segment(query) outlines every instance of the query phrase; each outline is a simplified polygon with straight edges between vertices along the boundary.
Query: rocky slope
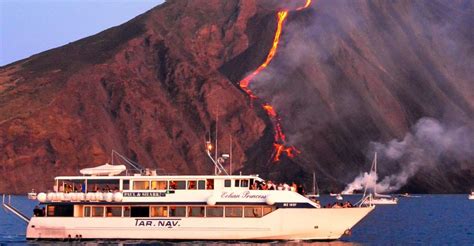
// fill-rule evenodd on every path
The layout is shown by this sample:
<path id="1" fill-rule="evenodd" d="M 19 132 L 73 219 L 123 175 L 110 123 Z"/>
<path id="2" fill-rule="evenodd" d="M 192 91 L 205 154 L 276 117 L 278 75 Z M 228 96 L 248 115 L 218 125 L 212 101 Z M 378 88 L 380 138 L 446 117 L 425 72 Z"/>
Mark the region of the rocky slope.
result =
<path id="1" fill-rule="evenodd" d="M 194 0 L 190 1 L 169 1 L 122 25 L 95 35 L 0 68 L 0 180 L 0 192 L 23 192 L 33 187 L 46 189 L 54 176 L 78 174 L 79 169 L 110 161 L 110 152 L 114 149 L 147 167 L 159 167 L 170 173 L 210 173 L 213 169 L 203 152 L 204 143 L 209 133 L 213 139 L 217 117 L 218 127 L 219 151 L 228 152 L 231 135 L 233 144 L 233 169 L 259 173 L 268 178 L 307 181 L 312 171 L 316 168 L 321 186 L 328 190 L 340 190 L 362 170 L 368 170 L 372 141 L 385 143 L 395 138 L 401 140 L 422 117 L 430 117 L 457 129 L 462 126 L 464 136 L 472 135 L 474 95 L 473 81 L 469 72 L 473 70 L 473 34 L 469 27 L 473 22 L 473 7 L 470 1 L 332 1 L 320 1 L 303 11 L 291 12 L 285 26 L 280 48 L 272 64 L 252 84 L 252 89 L 264 100 L 272 103 L 279 112 L 290 141 L 303 152 L 295 159 L 284 158 L 280 164 L 271 163 L 273 129 L 271 123 L 259 106 L 261 101 L 251 102 L 238 86 L 239 80 L 262 62 L 271 46 L 276 22 L 275 11 L 289 6 L 292 1 L 224 1 Z M 402 189 L 432 192 L 465 192 L 473 185 L 474 171 L 471 146 L 459 157 L 449 148 L 429 160 L 433 166 L 420 168 Z M 406 167 L 403 160 L 389 160 L 381 170 L 382 174 L 396 173 Z"/>

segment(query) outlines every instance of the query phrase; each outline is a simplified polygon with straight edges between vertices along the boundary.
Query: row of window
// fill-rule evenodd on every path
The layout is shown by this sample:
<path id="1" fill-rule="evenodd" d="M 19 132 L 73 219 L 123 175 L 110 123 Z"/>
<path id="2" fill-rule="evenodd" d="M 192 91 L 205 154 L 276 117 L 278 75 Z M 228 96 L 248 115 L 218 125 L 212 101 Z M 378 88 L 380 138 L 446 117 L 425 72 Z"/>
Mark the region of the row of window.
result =
<path id="1" fill-rule="evenodd" d="M 83 216 L 86 217 L 228 217 L 239 218 L 243 217 L 250 218 L 259 218 L 273 211 L 275 209 L 270 206 L 84 206 L 84 211 Z"/>
<path id="2" fill-rule="evenodd" d="M 197 190 L 214 189 L 214 179 L 208 179 L 206 180 L 187 180 L 189 181 L 182 180 L 160 181 L 153 180 L 141 181 L 133 180 L 133 190 L 165 190 L 169 189 L 174 190 L 180 190 L 184 189 L 191 190 Z M 238 187 L 247 188 L 249 187 L 249 179 L 235 179 L 233 187 Z M 229 180 L 224 180 L 224 187 L 232 187 L 232 180 L 228 179 Z M 128 180 L 124 180 L 124 189 L 128 189 Z"/>
<path id="3" fill-rule="evenodd" d="M 122 181 L 122 190 L 187 190 L 214 190 L 214 179 L 192 180 L 133 180 L 133 182 L 127 179 Z M 61 182 L 57 181 L 55 191 L 68 192 L 78 191 L 79 192 L 110 191 L 119 190 L 120 182 L 119 180 L 79 180 L 72 182 L 65 180 L 61 180 Z M 248 188 L 255 181 L 252 179 L 226 179 L 224 182 L 224 187 L 235 187 Z"/>
<path id="4" fill-rule="evenodd" d="M 207 189 L 210 190 L 214 189 L 214 179 L 208 179 L 206 180 L 187 180 L 189 181 L 182 180 L 160 181 L 153 180 L 141 181 L 136 181 L 138 180 L 133 181 L 133 190 L 168 190 L 166 189 L 175 190 L 182 190 L 186 189 L 191 190 L 203 190 Z M 124 190 L 129 189 L 129 181 L 124 179 Z"/>

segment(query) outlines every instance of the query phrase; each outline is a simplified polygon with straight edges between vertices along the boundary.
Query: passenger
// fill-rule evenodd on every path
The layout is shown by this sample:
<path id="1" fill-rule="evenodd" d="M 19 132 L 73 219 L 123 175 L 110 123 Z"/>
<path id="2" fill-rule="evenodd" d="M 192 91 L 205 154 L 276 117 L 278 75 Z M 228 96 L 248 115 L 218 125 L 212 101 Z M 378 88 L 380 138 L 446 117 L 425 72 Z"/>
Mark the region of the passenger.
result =
<path id="1" fill-rule="evenodd" d="M 257 188 L 257 184 L 254 182 L 250 187 L 251 190 L 256 190 Z"/>
<path id="2" fill-rule="evenodd" d="M 81 192 L 85 193 L 85 186 L 81 184 L 79 184 L 79 189 L 77 189 Z"/>
<path id="3" fill-rule="evenodd" d="M 33 211 L 35 217 L 40 217 L 42 216 L 42 212 L 43 212 L 41 208 L 39 206 L 35 206 L 34 210 Z"/>
<path id="4" fill-rule="evenodd" d="M 288 184 L 284 183 L 283 186 L 284 190 L 289 191 L 290 190 L 290 186 Z"/>
<path id="5" fill-rule="evenodd" d="M 333 203 L 335 204 L 331 207 L 334 208 L 339 208 L 343 207 L 338 204 L 340 203 L 335 202 L 337 203 Z"/>
<path id="6" fill-rule="evenodd" d="M 213 189 L 213 184 L 212 183 L 208 181 L 206 187 L 206 189 L 211 190 Z"/>
<path id="7" fill-rule="evenodd" d="M 282 183 L 279 183 L 277 187 L 277 189 L 281 191 L 281 190 L 285 189 L 284 188 Z"/>
<path id="8" fill-rule="evenodd" d="M 302 184 L 300 184 L 299 186 L 298 184 L 297 191 L 298 193 L 302 195 L 306 194 L 305 193 L 305 192 L 304 188 Z"/>
<path id="9" fill-rule="evenodd" d="M 270 179 L 267 183 L 267 186 L 268 190 L 275 190 L 276 188 L 274 184 L 273 184 L 271 180 Z"/>
<path id="10" fill-rule="evenodd" d="M 315 200 L 315 202 L 317 206 L 317 208 L 321 208 L 321 205 L 319 200 Z"/>
<path id="11" fill-rule="evenodd" d="M 296 183 L 294 182 L 292 182 L 291 188 L 291 192 L 292 191 L 296 192 L 298 187 Z"/>

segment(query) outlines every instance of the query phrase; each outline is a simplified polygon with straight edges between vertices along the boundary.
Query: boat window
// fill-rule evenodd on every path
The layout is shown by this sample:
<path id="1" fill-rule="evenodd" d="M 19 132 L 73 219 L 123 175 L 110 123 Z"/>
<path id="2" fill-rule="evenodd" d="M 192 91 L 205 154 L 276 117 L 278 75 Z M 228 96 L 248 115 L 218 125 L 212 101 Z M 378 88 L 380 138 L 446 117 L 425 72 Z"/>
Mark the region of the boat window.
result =
<path id="1" fill-rule="evenodd" d="M 131 213 L 130 211 L 131 217 L 149 217 L 149 213 L 150 211 L 149 206 L 131 206 Z"/>
<path id="2" fill-rule="evenodd" d="M 148 190 L 149 188 L 149 181 L 133 181 L 133 189 L 136 190 Z"/>
<path id="3" fill-rule="evenodd" d="M 52 217 L 73 217 L 74 215 L 74 209 L 73 205 L 48 205 L 47 208 L 47 216 Z"/>
<path id="4" fill-rule="evenodd" d="M 170 206 L 169 209 L 169 216 L 172 217 L 186 217 L 186 207 L 182 206 Z"/>
<path id="5" fill-rule="evenodd" d="M 206 207 L 206 217 L 223 217 L 223 207 Z"/>
<path id="6" fill-rule="evenodd" d="M 206 188 L 205 183 L 206 183 L 205 180 L 199 180 L 198 183 L 198 189 L 203 190 Z"/>
<path id="7" fill-rule="evenodd" d="M 240 180 L 236 179 L 238 180 L 235 180 L 234 187 L 239 187 L 240 185 Z"/>
<path id="8" fill-rule="evenodd" d="M 263 216 L 268 214 L 275 210 L 274 207 L 266 206 L 264 206 L 263 209 Z"/>
<path id="9" fill-rule="evenodd" d="M 92 208 L 92 217 L 103 217 L 104 213 L 104 207 L 100 206 L 101 207 L 95 206 L 93 207 Z"/>
<path id="10" fill-rule="evenodd" d="M 231 187 L 231 180 L 225 180 L 224 183 L 224 187 Z"/>
<path id="11" fill-rule="evenodd" d="M 115 207 L 108 207 L 104 208 L 106 209 L 106 217 L 121 217 L 122 215 L 122 208 L 117 206 L 113 206 Z"/>
<path id="12" fill-rule="evenodd" d="M 247 181 L 249 180 L 241 180 L 241 184 L 240 187 L 248 187 L 249 182 Z"/>
<path id="13" fill-rule="evenodd" d="M 215 189 L 214 188 L 214 180 L 212 179 L 208 179 L 206 180 L 207 186 L 206 184 L 206 189 L 211 190 Z"/>
<path id="14" fill-rule="evenodd" d="M 169 188 L 172 189 L 176 190 L 181 189 L 186 189 L 186 181 L 170 181 Z"/>
<path id="15" fill-rule="evenodd" d="M 154 190 L 166 190 L 167 188 L 167 181 L 151 181 L 151 189 Z"/>
<path id="16" fill-rule="evenodd" d="M 152 206 L 151 209 L 151 217 L 168 217 L 168 207 L 166 206 Z"/>
<path id="17" fill-rule="evenodd" d="M 257 207 L 244 207 L 244 216 L 247 217 L 252 217 L 257 218 L 262 217 L 262 207 L 258 206 L 259 207 L 255 206 Z"/>
<path id="18" fill-rule="evenodd" d="M 196 181 L 188 181 L 188 189 L 191 190 L 195 190 L 197 188 L 196 183 Z"/>
<path id="19" fill-rule="evenodd" d="M 130 181 L 128 180 L 123 180 L 122 189 L 123 190 L 129 190 L 130 188 L 130 184 L 129 186 Z"/>
<path id="20" fill-rule="evenodd" d="M 242 207 L 225 207 L 225 217 L 242 217 Z"/>
<path id="21" fill-rule="evenodd" d="M 130 217 L 130 210 L 131 210 L 129 206 L 125 206 L 124 208 L 123 206 L 123 217 Z"/>
<path id="22" fill-rule="evenodd" d="M 188 207 L 188 217 L 204 217 L 204 207 L 202 206 L 192 206 Z"/>
<path id="23" fill-rule="evenodd" d="M 91 207 L 89 206 L 85 206 L 84 209 L 84 217 L 90 217 L 91 215 Z"/>
<path id="24" fill-rule="evenodd" d="M 87 191 L 90 192 L 95 192 L 100 191 L 105 192 L 114 191 L 118 191 L 119 189 L 120 180 L 116 179 L 112 180 L 100 180 L 91 179 L 87 180 Z"/>

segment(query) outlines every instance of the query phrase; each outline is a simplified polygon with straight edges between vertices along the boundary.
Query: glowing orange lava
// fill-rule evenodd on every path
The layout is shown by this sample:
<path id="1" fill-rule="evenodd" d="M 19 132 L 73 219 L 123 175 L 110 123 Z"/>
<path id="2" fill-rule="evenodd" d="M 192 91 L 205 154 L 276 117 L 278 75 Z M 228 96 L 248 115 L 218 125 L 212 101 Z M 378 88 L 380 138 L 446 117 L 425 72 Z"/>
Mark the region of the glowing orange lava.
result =
<path id="1" fill-rule="evenodd" d="M 287 146 L 286 137 L 282 129 L 280 119 L 278 115 L 272 106 L 268 103 L 264 103 L 262 106 L 265 111 L 272 121 L 275 128 L 274 143 L 274 150 L 273 161 L 276 162 L 280 161 L 281 154 L 285 153 L 288 157 L 292 158 L 293 157 L 300 152 L 293 146 Z M 272 46 L 265 60 L 257 69 L 240 81 L 239 85 L 249 96 L 252 99 L 256 99 L 257 97 L 248 87 L 253 78 L 267 67 L 275 56 L 279 43 L 284 23 L 288 15 L 289 10 L 278 11 L 277 17 L 278 19 L 277 27 L 273 41 Z M 306 0 L 305 5 L 298 8 L 296 10 L 301 10 L 306 8 L 310 6 L 312 0 Z"/>
<path id="2" fill-rule="evenodd" d="M 273 58 L 276 53 L 278 46 L 281 34 L 283 23 L 287 17 L 288 11 L 282 11 L 278 12 L 278 20 L 277 29 L 274 38 L 272 47 L 266 58 L 266 59 L 257 69 L 240 81 L 240 87 L 252 98 L 257 98 L 253 93 L 248 87 L 248 86 L 253 78 L 262 71 L 266 68 Z"/>

